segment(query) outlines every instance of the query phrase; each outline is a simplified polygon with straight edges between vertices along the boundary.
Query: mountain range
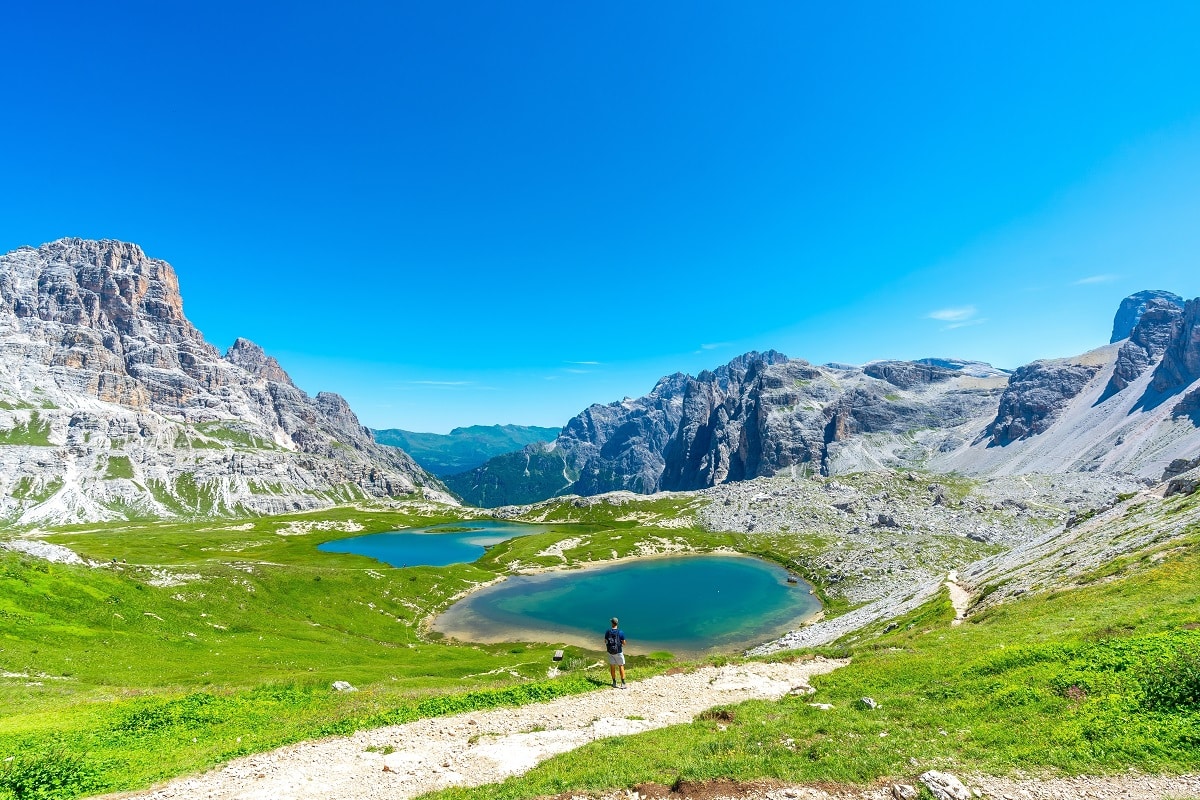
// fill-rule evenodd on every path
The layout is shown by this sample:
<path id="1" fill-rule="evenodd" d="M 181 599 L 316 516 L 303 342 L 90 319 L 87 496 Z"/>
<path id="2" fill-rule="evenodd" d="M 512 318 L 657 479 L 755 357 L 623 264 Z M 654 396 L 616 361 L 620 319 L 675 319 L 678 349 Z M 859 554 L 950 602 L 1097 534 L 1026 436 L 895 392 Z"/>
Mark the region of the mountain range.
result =
<path id="1" fill-rule="evenodd" d="M 976 361 L 946 359 L 817 365 L 773 351 L 746 353 L 711 371 L 664 376 L 645 397 L 589 406 L 558 431 L 510 426 L 460 428 L 447 437 L 363 428 L 343 397 L 326 391 L 309 397 L 261 347 L 241 338 L 222 354 L 186 319 L 174 270 L 132 244 L 110 240 L 65 239 L 0 255 L 0 518 L 21 524 L 193 515 L 277 513 L 369 499 L 456 502 L 446 489 L 474 506 L 525 504 L 561 495 L 694 490 L 763 476 L 841 473 L 899 467 L 982 476 L 1098 471 L 1156 479 L 1180 473 L 1200 455 L 1200 302 L 1158 290 L 1137 293 L 1120 303 L 1110 342 L 1078 357 L 1037 361 L 1010 372 Z M 418 452 L 426 468 L 388 441 Z"/>
<path id="2" fill-rule="evenodd" d="M 534 502 L 561 494 L 591 495 L 620 490 L 647 493 L 668 490 L 694 490 L 780 472 L 834 474 L 873 469 L 903 467 L 978 475 L 1102 470 L 1160 479 L 1177 459 L 1195 459 L 1200 452 L 1200 300 L 1186 301 L 1170 292 L 1150 290 L 1128 297 L 1117 310 L 1112 342 L 1077 357 L 1036 361 L 1010 373 L 979 362 L 945 359 L 816 365 L 772 351 L 747 353 L 714 370 L 693 377 L 679 373 L 665 377 L 644 397 L 590 406 L 567 423 L 554 443 L 495 458 L 475 470 L 445 478 L 446 485 L 468 503 L 489 506 Z"/>
<path id="3" fill-rule="evenodd" d="M 377 444 L 341 396 L 323 391 L 312 398 L 297 388 L 277 362 L 252 342 L 240 338 L 222 355 L 185 317 L 176 274 L 167 262 L 147 257 L 138 245 L 110 240 L 97 241 L 69 238 L 0 255 L 0 517 L 22 524 L 186 515 L 268 513 L 317 508 L 367 498 L 410 498 L 453 502 L 439 482 L 402 451 Z"/>

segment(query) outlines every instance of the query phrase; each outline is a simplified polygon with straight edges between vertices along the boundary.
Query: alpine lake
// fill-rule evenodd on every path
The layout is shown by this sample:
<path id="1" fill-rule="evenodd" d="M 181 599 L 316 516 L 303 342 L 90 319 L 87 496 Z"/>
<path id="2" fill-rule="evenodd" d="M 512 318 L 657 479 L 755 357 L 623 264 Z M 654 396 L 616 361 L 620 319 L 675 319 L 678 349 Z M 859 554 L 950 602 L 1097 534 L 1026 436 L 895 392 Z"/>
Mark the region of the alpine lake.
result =
<path id="1" fill-rule="evenodd" d="M 669 652 L 680 658 L 739 651 L 782 635 L 821 610 L 821 604 L 808 584 L 776 564 L 746 555 L 721 553 L 698 555 L 647 556 L 608 563 L 510 576 L 501 582 L 474 591 L 440 614 L 433 622 L 432 629 L 459 641 L 488 643 L 537 641 L 575 645 L 598 651 L 611 616 L 618 616 L 632 653 Z M 491 546 L 516 537 L 547 531 L 545 526 L 495 521 L 470 521 L 343 539 L 318 546 L 322 551 L 360 554 L 397 567 L 424 565 L 439 566 L 476 560 Z"/>

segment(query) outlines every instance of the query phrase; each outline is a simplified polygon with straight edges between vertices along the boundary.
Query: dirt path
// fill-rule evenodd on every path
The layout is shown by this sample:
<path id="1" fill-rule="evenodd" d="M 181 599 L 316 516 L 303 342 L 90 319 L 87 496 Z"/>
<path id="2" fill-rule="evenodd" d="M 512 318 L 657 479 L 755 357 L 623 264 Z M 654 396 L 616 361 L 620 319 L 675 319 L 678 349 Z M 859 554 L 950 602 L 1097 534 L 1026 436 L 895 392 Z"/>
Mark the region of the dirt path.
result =
<path id="1" fill-rule="evenodd" d="M 970 604 L 971 597 L 970 592 L 963 588 L 958 582 L 957 571 L 950 571 L 945 584 L 948 590 L 951 602 L 955 612 L 955 619 L 950 623 L 954 626 L 960 625 Z"/>
<path id="2" fill-rule="evenodd" d="M 192 800 L 289 800 L 337 798 L 341 800 L 399 800 L 450 786 L 477 786 L 526 772 L 543 760 L 600 738 L 634 733 L 691 721 L 701 710 L 751 699 L 775 699 L 791 693 L 807 693 L 810 676 L 829 672 L 848 662 L 819 659 L 791 664 L 749 664 L 702 668 L 690 673 L 665 675 L 630 683 L 626 690 L 608 689 L 534 705 L 425 720 L 330 739 L 302 743 L 234 761 L 221 768 L 199 776 L 178 779 L 156 789 L 120 795 L 125 798 L 188 798 Z"/>

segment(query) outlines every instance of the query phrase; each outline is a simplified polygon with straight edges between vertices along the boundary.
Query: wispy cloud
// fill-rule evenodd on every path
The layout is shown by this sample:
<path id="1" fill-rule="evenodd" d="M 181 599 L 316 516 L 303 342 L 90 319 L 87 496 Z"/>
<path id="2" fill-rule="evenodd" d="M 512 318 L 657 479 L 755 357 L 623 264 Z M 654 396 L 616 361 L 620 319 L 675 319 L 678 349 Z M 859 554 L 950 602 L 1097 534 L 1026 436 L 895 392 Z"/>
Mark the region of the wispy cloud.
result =
<path id="1" fill-rule="evenodd" d="M 1105 283 L 1111 282 L 1117 280 L 1120 276 L 1109 274 L 1102 274 L 1098 275 L 1090 276 L 1074 281 L 1072 285 L 1078 286 Z"/>
<path id="2" fill-rule="evenodd" d="M 733 343 L 727 342 L 719 342 L 715 343 L 700 344 L 701 351 L 708 351 L 728 347 Z"/>
<path id="3" fill-rule="evenodd" d="M 973 306 L 964 306 L 936 310 L 927 314 L 927 318 L 947 322 L 964 322 L 974 317 L 978 310 Z"/>
<path id="4" fill-rule="evenodd" d="M 954 307 L 935 310 L 927 314 L 926 318 L 948 323 L 940 329 L 945 331 L 987 323 L 987 318 L 980 318 L 976 316 L 978 312 L 977 308 L 971 304 L 967 306 Z"/>
<path id="5" fill-rule="evenodd" d="M 563 368 L 563 371 L 570 374 L 590 374 L 591 370 L 580 369 L 576 368 Z"/>
<path id="6" fill-rule="evenodd" d="M 941 329 L 944 330 L 950 330 L 982 324 L 988 321 L 986 318 L 976 318 L 948 324 Z"/>
<path id="7" fill-rule="evenodd" d="M 565 361 L 564 363 L 580 366 L 600 366 L 602 362 L 596 361 Z"/>

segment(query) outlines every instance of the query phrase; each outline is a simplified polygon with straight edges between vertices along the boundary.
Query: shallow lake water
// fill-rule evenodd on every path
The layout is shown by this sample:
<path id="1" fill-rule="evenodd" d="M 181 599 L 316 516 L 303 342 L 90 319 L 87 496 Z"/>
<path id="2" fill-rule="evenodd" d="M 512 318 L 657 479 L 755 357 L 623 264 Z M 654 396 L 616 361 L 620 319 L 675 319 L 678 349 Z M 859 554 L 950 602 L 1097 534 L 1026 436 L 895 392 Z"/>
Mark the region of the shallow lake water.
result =
<path id="1" fill-rule="evenodd" d="M 665 650 L 681 656 L 737 651 L 780 636 L 820 610 L 820 603 L 807 583 L 789 584 L 783 567 L 752 557 L 735 555 L 696 555 L 642 559 L 598 567 L 516 576 L 473 593 L 452 606 L 433 622 L 433 629 L 462 641 L 485 642 L 532 641 L 573 644 L 599 650 L 611 616 L 617 616 L 629 642 L 627 653 L 642 654 Z"/>
<path id="2" fill-rule="evenodd" d="M 510 539 L 549 530 L 543 526 L 487 520 L 479 521 L 472 520 L 393 532 L 371 534 L 323 543 L 317 549 L 328 552 L 364 555 L 396 567 L 424 565 L 438 566 L 476 561 L 491 546 Z"/>

